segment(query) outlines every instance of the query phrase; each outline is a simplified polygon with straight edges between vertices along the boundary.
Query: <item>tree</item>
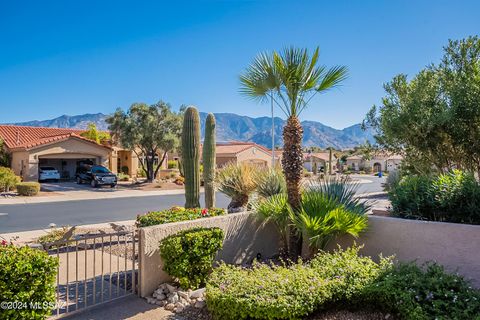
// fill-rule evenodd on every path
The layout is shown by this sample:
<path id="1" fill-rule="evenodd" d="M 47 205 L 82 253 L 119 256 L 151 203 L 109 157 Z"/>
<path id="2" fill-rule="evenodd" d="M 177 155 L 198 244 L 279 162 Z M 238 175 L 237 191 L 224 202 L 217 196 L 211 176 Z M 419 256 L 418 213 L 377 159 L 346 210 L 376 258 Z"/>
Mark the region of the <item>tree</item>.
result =
<path id="1" fill-rule="evenodd" d="M 86 138 L 94 141 L 98 143 L 99 144 L 103 141 L 107 141 L 111 139 L 111 137 L 109 133 L 108 132 L 100 131 L 97 128 L 96 124 L 94 123 L 89 123 L 86 131 L 80 134 L 82 136 Z"/>
<path id="2" fill-rule="evenodd" d="M 6 151 L 4 146 L 4 142 L 0 137 L 0 167 L 10 167 L 10 156 Z"/>
<path id="3" fill-rule="evenodd" d="M 275 51 L 271 54 L 263 53 L 256 57 L 252 63 L 240 77 L 241 85 L 240 92 L 260 102 L 271 100 L 283 111 L 287 119 L 283 132 L 284 146 L 283 150 L 282 165 L 287 183 L 287 191 L 288 201 L 295 212 L 299 211 L 301 202 L 300 185 L 302 176 L 303 164 L 302 144 L 303 130 L 298 117 L 307 106 L 313 97 L 339 85 L 347 76 L 347 68 L 339 65 L 329 69 L 322 65 L 318 65 L 319 48 L 318 46 L 311 57 L 306 49 L 299 49 L 291 47 L 278 52 Z M 292 258 L 296 258 L 299 254 L 301 249 L 301 240 L 294 230 L 290 230 L 289 252 Z"/>
<path id="4" fill-rule="evenodd" d="M 178 146 L 181 133 L 183 106 L 178 113 L 172 111 L 170 106 L 161 101 L 156 104 L 150 105 L 143 103 L 134 103 L 126 113 L 121 109 L 117 109 L 115 113 L 106 120 L 108 124 L 114 140 L 118 141 L 123 147 L 131 150 L 138 156 L 142 169 L 146 172 L 147 182 L 152 182 L 156 176 L 165 159 L 168 152 L 175 150 Z M 157 155 L 159 156 L 159 163 L 155 169 L 154 162 Z"/>
<path id="5" fill-rule="evenodd" d="M 409 81 L 406 75 L 398 75 L 384 86 L 386 94 L 380 107 L 373 106 L 364 120 L 364 127 L 371 126 L 376 130 L 376 140 L 380 146 L 394 152 L 403 154 L 405 158 L 402 168 L 418 173 L 427 173 L 432 170 L 445 171 L 456 168 L 480 172 L 480 41 L 476 36 L 459 41 L 451 41 L 444 49 L 444 56 L 440 64 L 427 67 Z"/>

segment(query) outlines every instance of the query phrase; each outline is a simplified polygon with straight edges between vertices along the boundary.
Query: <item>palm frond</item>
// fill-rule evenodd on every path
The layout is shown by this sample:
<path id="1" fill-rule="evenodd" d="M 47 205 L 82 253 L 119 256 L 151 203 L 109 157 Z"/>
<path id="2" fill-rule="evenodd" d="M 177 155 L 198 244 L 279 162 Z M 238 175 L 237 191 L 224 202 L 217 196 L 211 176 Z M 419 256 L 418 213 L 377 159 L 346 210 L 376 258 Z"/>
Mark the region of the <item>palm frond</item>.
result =
<path id="1" fill-rule="evenodd" d="M 348 77 L 348 71 L 347 67 L 343 66 L 336 66 L 331 68 L 325 72 L 321 76 L 321 80 L 317 87 L 316 86 L 316 91 L 321 93 L 330 89 L 336 87 Z"/>

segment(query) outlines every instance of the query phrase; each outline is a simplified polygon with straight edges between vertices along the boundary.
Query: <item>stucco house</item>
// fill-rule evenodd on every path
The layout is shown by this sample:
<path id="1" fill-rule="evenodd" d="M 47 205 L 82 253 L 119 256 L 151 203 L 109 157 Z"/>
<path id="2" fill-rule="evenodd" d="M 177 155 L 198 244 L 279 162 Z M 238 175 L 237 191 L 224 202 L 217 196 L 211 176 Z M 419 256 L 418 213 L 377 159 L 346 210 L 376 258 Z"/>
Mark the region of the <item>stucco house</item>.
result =
<path id="1" fill-rule="evenodd" d="M 51 166 L 56 168 L 64 179 L 73 178 L 77 167 L 81 163 L 92 163 L 102 165 L 109 168 L 112 172 L 117 173 L 123 168 L 128 171 L 129 176 L 137 176 L 138 160 L 134 152 L 107 144 L 100 144 L 81 136 L 82 130 L 58 128 L 52 128 L 6 125 L 0 125 L 0 137 L 4 142 L 4 148 L 11 158 L 11 167 L 16 174 L 22 177 L 23 181 L 37 181 L 40 166 Z"/>
<path id="2" fill-rule="evenodd" d="M 356 171 L 365 170 L 365 168 L 369 168 L 372 172 L 387 171 L 393 171 L 397 170 L 400 166 L 403 159 L 401 155 L 394 154 L 390 154 L 382 152 L 375 155 L 369 160 L 364 159 L 361 155 L 354 155 L 347 157 L 345 165 L 351 170 Z"/>
<path id="3" fill-rule="evenodd" d="M 271 150 L 268 149 L 260 145 L 250 142 L 243 142 L 233 141 L 231 142 L 222 142 L 216 144 L 216 157 L 217 167 L 220 168 L 231 162 L 238 163 L 249 163 L 267 167 L 271 167 L 272 159 Z"/>
<path id="4" fill-rule="evenodd" d="M 308 170 L 309 171 L 313 171 L 313 166 L 317 165 L 317 170 L 320 172 L 322 169 L 325 173 L 328 169 L 329 161 L 329 152 L 319 152 L 317 153 L 304 153 L 304 168 Z M 332 171 L 338 170 L 337 169 L 337 164 L 338 160 L 334 153 L 333 155 L 332 153 Z"/>

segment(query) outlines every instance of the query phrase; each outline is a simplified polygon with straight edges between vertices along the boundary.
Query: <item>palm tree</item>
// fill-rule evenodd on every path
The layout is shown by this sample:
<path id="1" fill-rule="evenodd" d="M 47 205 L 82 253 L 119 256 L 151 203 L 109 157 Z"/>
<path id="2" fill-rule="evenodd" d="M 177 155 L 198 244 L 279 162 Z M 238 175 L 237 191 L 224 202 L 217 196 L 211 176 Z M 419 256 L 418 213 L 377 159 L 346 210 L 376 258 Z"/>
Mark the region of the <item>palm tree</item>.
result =
<path id="1" fill-rule="evenodd" d="M 240 92 L 260 102 L 268 101 L 268 99 L 273 99 L 274 103 L 284 112 L 287 118 L 287 122 L 283 130 L 284 145 L 282 163 L 284 173 L 286 178 L 288 202 L 295 211 L 300 210 L 301 204 L 300 186 L 303 167 L 302 140 L 303 136 L 303 129 L 299 117 L 300 113 L 306 108 L 311 100 L 316 94 L 324 92 L 339 85 L 347 76 L 347 68 L 343 66 L 336 66 L 328 69 L 322 65 L 318 65 L 319 48 L 317 47 L 312 56 L 309 56 L 308 50 L 291 47 L 278 52 L 275 51 L 271 54 L 263 53 L 257 56 L 252 63 L 240 77 L 241 84 Z M 290 235 L 289 252 L 292 258 L 296 258 L 299 254 L 301 249 L 301 240 L 292 229 Z"/>

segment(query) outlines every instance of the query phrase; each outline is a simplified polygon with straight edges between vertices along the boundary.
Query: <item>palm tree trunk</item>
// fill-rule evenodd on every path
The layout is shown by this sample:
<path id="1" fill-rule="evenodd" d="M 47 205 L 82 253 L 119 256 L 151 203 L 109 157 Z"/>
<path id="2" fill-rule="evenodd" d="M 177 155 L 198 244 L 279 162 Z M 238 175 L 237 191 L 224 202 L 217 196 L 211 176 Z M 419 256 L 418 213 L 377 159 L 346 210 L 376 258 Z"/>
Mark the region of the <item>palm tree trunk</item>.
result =
<path id="1" fill-rule="evenodd" d="M 288 201 L 294 211 L 296 212 L 300 209 L 301 203 L 300 185 L 302 176 L 303 166 L 302 140 L 303 136 L 303 129 L 299 120 L 297 117 L 292 115 L 288 119 L 283 131 L 284 147 L 283 151 L 282 164 L 287 184 L 287 191 Z M 302 241 L 301 236 L 299 236 L 294 228 L 290 228 L 289 233 L 289 254 L 291 259 L 296 260 L 301 253 Z"/>

